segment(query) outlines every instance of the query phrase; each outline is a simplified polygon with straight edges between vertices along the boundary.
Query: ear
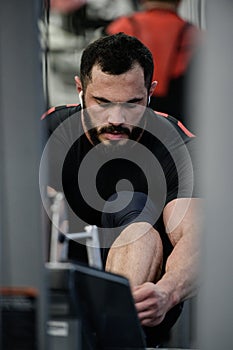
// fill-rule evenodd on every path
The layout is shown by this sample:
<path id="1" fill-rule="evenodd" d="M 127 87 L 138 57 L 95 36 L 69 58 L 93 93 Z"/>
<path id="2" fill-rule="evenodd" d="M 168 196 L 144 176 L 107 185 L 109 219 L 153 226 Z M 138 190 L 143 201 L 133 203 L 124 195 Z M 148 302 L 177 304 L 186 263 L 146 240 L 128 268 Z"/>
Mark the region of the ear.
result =
<path id="1" fill-rule="evenodd" d="M 153 96 L 152 95 L 156 87 L 158 82 L 157 81 L 153 81 L 151 84 L 151 86 L 149 92 L 149 96 Z"/>
<path id="2" fill-rule="evenodd" d="M 74 76 L 76 77 L 73 79 L 75 79 L 76 89 L 78 93 L 78 94 L 83 90 L 82 87 L 81 81 L 79 77 L 78 76 Z"/>

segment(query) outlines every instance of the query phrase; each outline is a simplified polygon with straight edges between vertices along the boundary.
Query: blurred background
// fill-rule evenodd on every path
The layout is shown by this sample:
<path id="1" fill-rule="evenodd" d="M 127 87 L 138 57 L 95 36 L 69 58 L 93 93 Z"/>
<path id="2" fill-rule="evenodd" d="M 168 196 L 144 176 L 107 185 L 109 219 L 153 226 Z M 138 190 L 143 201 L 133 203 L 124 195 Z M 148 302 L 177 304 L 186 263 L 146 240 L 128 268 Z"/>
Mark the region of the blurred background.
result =
<path id="1" fill-rule="evenodd" d="M 40 23 L 43 45 L 47 54 L 46 59 L 45 79 L 47 86 L 47 98 L 49 106 L 60 105 L 70 103 L 78 103 L 78 96 L 75 89 L 74 76 L 79 74 L 79 70 L 80 58 L 83 50 L 88 43 L 96 39 L 102 35 L 105 28 L 114 20 L 122 16 L 131 15 L 136 12 L 142 10 L 142 1 L 138 0 L 50 0 L 45 2 L 45 18 Z M 194 24 L 201 29 L 206 29 L 205 6 L 205 0 L 181 0 L 178 10 L 178 14 L 186 20 Z"/>

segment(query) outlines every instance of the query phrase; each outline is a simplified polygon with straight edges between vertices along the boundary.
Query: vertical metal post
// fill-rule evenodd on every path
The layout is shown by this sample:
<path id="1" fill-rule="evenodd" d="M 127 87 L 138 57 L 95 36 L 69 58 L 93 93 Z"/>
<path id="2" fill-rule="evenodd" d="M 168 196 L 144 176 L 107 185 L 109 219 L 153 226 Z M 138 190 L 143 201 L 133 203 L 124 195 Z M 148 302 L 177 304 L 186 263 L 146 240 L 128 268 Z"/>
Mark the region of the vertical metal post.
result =
<path id="1" fill-rule="evenodd" d="M 38 172 L 40 153 L 40 129 L 39 118 L 44 110 L 43 98 L 41 62 L 38 30 L 37 26 L 40 1 L 24 0 L 20 1 L 8 0 L 0 2 L 0 148 L 1 156 L 0 179 L 0 207 L 1 211 L 0 218 L 0 282 L 2 287 L 32 288 L 36 291 L 38 307 L 36 311 L 38 319 L 38 349 L 46 350 L 46 340 L 44 328 L 46 318 L 45 313 L 44 274 L 43 253 L 42 245 L 43 239 L 43 232 L 38 181 Z"/>
<path id="2" fill-rule="evenodd" d="M 232 132 L 233 128 L 232 105 L 233 77 L 232 61 L 233 53 L 232 37 L 233 33 L 233 24 L 232 20 L 233 8 L 233 0 L 207 0 L 207 35 L 202 66 L 200 67 L 199 82 L 194 88 L 199 90 L 198 116 L 201 138 L 201 151 L 203 175 L 202 180 L 205 198 L 205 224 L 202 244 L 201 285 L 198 327 L 200 339 L 200 348 L 206 350 L 233 349 L 232 327 L 233 323 L 233 256 L 232 252 L 233 242 L 233 235 L 232 231 L 233 223 L 233 168 L 232 159 L 233 141 Z"/>

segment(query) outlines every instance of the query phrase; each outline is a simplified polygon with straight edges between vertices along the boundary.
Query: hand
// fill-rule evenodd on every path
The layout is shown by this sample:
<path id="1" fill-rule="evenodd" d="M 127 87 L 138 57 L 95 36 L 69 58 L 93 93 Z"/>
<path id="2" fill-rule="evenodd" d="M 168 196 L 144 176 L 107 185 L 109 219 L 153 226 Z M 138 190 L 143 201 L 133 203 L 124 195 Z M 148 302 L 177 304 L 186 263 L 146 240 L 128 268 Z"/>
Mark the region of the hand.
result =
<path id="1" fill-rule="evenodd" d="M 153 327 L 161 323 L 165 317 L 168 310 L 169 300 L 169 295 L 160 288 L 156 284 L 149 282 L 144 283 L 144 284 L 137 286 L 133 288 L 133 295 L 137 312 L 138 312 L 138 316 L 140 321 L 143 326 Z"/>

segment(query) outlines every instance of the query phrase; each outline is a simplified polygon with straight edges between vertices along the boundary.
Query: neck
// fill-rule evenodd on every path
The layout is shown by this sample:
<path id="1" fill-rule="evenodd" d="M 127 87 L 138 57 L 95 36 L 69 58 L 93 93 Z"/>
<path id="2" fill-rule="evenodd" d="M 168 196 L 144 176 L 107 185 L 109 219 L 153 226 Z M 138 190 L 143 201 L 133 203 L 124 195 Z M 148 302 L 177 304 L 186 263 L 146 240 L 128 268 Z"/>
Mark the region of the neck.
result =
<path id="1" fill-rule="evenodd" d="M 177 12 L 178 7 L 179 3 L 179 1 L 175 2 L 171 2 L 153 1 L 146 1 L 143 3 L 143 7 L 147 10 L 154 9 L 161 9 L 170 10 L 176 12 Z"/>

